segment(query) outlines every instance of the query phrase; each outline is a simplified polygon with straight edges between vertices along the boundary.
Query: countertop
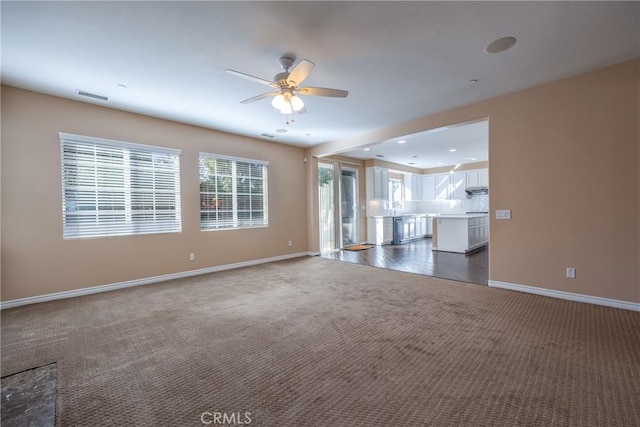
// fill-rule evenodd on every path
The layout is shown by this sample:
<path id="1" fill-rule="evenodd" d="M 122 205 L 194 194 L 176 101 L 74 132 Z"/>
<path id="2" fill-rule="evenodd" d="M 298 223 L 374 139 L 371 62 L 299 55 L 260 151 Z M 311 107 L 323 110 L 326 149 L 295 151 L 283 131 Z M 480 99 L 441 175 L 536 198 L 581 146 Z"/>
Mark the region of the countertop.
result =
<path id="1" fill-rule="evenodd" d="M 442 215 L 438 215 L 438 219 L 466 219 L 482 217 L 488 217 L 488 214 L 440 214 Z"/>
<path id="2" fill-rule="evenodd" d="M 386 215 L 368 216 L 368 218 L 383 218 L 406 217 L 416 217 L 425 216 L 444 219 L 465 219 L 481 217 L 488 217 L 488 213 L 480 214 L 451 214 L 429 213 L 415 213 L 413 214 L 408 214 Z"/>
<path id="3" fill-rule="evenodd" d="M 434 217 L 439 216 L 442 214 L 432 213 L 415 213 L 411 214 L 407 213 L 408 214 L 385 215 L 367 216 L 369 218 L 384 218 L 405 217 L 418 217 L 423 216 Z"/>

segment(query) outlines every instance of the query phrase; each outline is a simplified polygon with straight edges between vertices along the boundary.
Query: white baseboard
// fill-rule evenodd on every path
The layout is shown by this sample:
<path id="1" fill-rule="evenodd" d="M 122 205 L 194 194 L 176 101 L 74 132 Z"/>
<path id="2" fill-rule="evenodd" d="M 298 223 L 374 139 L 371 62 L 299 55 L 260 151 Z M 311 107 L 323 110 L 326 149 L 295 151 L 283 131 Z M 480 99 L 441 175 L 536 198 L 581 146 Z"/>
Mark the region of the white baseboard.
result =
<path id="1" fill-rule="evenodd" d="M 96 286 L 67 291 L 0 302 L 0 310 L 31 304 L 46 302 L 60 299 L 64 299 L 104 292 L 131 287 L 155 283 L 205 274 L 268 263 L 306 256 L 314 256 L 313 252 L 300 252 L 291 254 L 277 256 L 235 263 L 175 273 L 159 276 L 149 277 L 111 284 Z"/>
<path id="2" fill-rule="evenodd" d="M 542 288 L 497 281 L 489 280 L 489 286 L 540 295 L 550 297 L 592 304 L 605 306 L 623 309 L 640 312 L 640 303 L 636 303 L 627 301 L 617 300 L 594 296 L 567 292 Z"/>

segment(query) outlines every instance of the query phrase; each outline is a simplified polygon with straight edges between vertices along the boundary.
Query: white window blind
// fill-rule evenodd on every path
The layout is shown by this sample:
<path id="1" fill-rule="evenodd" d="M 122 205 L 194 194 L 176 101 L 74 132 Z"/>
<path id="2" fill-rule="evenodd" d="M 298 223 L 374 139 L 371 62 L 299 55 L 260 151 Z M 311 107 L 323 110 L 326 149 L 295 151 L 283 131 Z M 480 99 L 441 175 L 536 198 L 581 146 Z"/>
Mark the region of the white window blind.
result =
<path id="1" fill-rule="evenodd" d="M 268 162 L 230 157 L 204 153 L 200 153 L 199 159 L 200 179 L 200 196 L 201 230 L 255 227 L 263 227 L 268 225 L 267 174 L 267 168 Z"/>
<path id="2" fill-rule="evenodd" d="M 181 231 L 179 150 L 170 149 L 83 136 L 60 133 L 62 166 L 63 214 L 63 238 L 75 238 L 177 232 Z"/>

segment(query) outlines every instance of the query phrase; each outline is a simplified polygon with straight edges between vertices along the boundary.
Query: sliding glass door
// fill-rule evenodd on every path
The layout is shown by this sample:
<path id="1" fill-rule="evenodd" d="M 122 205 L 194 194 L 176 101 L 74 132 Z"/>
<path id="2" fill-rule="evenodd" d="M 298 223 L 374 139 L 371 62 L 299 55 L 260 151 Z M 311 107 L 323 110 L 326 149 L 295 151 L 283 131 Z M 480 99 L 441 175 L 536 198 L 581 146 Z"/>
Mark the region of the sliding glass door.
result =
<path id="1" fill-rule="evenodd" d="M 341 173 L 341 191 L 340 195 L 341 203 L 342 245 L 343 247 L 356 244 L 358 243 L 358 236 L 357 183 L 357 169 L 343 167 Z"/>
<path id="2" fill-rule="evenodd" d="M 319 205 L 320 239 L 320 251 L 324 253 L 337 251 L 343 247 L 358 243 L 358 218 L 357 199 L 358 178 L 357 169 L 342 166 L 339 162 L 322 160 L 318 165 Z"/>
<path id="3" fill-rule="evenodd" d="M 327 162 L 321 161 L 318 166 L 319 204 L 320 246 L 321 253 L 333 252 L 339 249 L 338 244 L 339 240 L 338 227 L 336 227 L 336 219 L 339 206 L 335 202 L 339 189 L 335 175 L 335 170 L 340 168 L 338 162 Z"/>

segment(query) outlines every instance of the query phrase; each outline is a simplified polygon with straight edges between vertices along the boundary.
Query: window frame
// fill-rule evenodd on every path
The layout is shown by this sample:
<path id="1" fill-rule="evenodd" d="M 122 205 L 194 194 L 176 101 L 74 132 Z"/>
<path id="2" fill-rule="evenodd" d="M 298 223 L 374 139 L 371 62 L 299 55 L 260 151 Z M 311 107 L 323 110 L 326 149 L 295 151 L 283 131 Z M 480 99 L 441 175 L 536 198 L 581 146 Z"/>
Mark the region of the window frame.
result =
<path id="1" fill-rule="evenodd" d="M 70 240 L 172 233 L 178 233 L 182 231 L 180 166 L 182 150 L 176 149 L 59 132 L 60 146 L 62 217 L 63 240 Z M 79 208 L 73 211 L 69 209 L 70 198 L 67 194 L 75 192 L 95 196 L 95 222 L 72 225 L 70 212 L 81 212 L 84 201 L 77 202 Z M 123 218 L 109 221 L 105 218 L 106 214 L 100 210 L 100 194 L 105 192 L 105 184 L 99 184 L 99 177 L 113 186 L 108 187 L 112 194 L 120 197 L 120 202 L 102 203 Z M 84 163 L 88 170 L 95 169 L 95 182 L 91 185 L 81 185 L 79 180 L 74 186 L 66 184 L 70 175 L 76 174 L 76 179 L 80 180 L 80 166 Z M 171 165 L 167 167 L 157 167 L 153 163 L 151 168 L 138 162 L 146 156 L 164 156 L 173 157 Z M 85 150 L 92 147 L 94 151 L 93 160 L 83 161 L 76 152 L 76 157 L 65 153 L 68 149 Z M 103 155 L 109 152 L 116 154 L 122 153 L 121 163 L 98 162 L 98 152 Z M 153 212 L 144 215 L 139 207 L 148 202 L 150 197 Z M 153 184 L 152 187 L 142 186 L 136 188 L 135 183 Z M 169 188 L 156 188 L 169 182 Z M 80 220 L 83 215 L 75 214 L 76 219 Z M 139 178 L 151 172 L 151 177 Z M 104 175 L 97 173 L 102 168 Z M 112 178 L 115 171 L 117 178 Z M 122 170 L 122 178 L 118 175 Z M 136 182 L 136 174 L 140 180 Z"/>
<path id="2" fill-rule="evenodd" d="M 200 232 L 231 230 L 236 230 L 258 228 L 265 228 L 269 227 L 268 216 L 268 161 L 244 158 L 205 152 L 199 152 L 198 158 L 199 178 L 199 194 Z M 220 220 L 217 216 L 216 218 L 217 226 L 210 220 L 205 220 L 202 216 L 213 211 L 209 210 L 203 210 L 202 200 L 204 196 L 208 198 L 212 195 L 210 191 L 203 191 L 201 187 L 203 183 L 202 176 L 202 164 L 203 158 L 226 161 L 231 161 L 231 176 L 232 187 L 231 192 L 226 194 L 231 196 L 231 211 L 232 217 L 230 226 L 223 222 L 220 226 Z M 245 163 L 249 165 L 249 169 L 255 165 L 261 166 L 262 170 L 262 177 L 259 178 L 249 177 L 249 179 L 258 179 L 262 180 L 262 191 L 260 195 L 262 198 L 262 209 L 254 212 L 262 212 L 263 217 L 261 222 L 257 224 L 253 224 L 251 220 L 249 224 L 242 224 L 242 220 L 237 217 L 240 211 L 251 214 L 255 211 L 251 208 L 247 209 L 239 209 L 238 196 L 247 196 L 247 194 L 239 194 L 238 189 L 238 163 Z M 216 173 L 215 176 L 229 176 Z M 219 193 L 216 191 L 216 199 Z M 250 192 L 249 197 L 254 196 Z M 220 212 L 216 210 L 216 215 Z M 229 209 L 223 212 L 229 212 Z"/>

